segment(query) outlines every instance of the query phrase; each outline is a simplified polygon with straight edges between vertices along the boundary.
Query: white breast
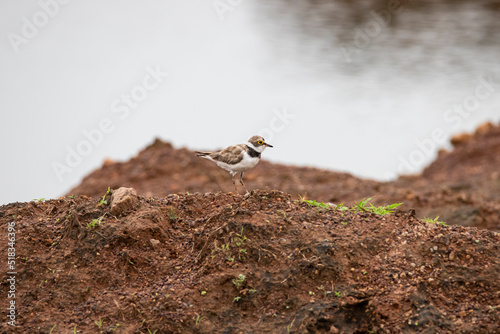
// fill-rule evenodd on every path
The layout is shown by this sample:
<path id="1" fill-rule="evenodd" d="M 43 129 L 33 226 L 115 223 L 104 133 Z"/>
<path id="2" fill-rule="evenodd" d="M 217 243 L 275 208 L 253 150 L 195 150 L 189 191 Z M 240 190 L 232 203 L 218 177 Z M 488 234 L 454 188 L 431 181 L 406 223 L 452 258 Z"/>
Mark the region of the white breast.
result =
<path id="1" fill-rule="evenodd" d="M 243 158 L 239 163 L 232 165 L 221 162 L 216 162 L 218 166 L 222 168 L 231 172 L 244 172 L 256 166 L 260 160 L 260 158 L 254 157 L 256 158 L 251 157 L 245 152 L 243 152 Z"/>

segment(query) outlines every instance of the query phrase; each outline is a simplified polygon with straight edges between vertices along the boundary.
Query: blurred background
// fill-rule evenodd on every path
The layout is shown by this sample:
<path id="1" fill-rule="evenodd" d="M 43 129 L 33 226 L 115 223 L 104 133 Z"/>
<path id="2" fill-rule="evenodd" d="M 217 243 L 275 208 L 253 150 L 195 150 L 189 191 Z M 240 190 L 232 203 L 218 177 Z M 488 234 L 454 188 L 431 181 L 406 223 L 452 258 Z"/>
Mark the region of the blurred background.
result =
<path id="1" fill-rule="evenodd" d="M 262 134 L 275 148 L 265 152 L 264 158 L 271 161 L 348 172 L 361 177 L 387 181 L 402 174 L 417 173 L 435 158 L 439 149 L 449 147 L 449 138 L 456 133 L 473 130 L 484 121 L 500 121 L 500 1 L 288 1 L 284 0 L 262 1 L 219 0 L 211 1 L 85 1 L 53 0 L 25 1 L 5 0 L 0 3 L 0 110 L 1 134 L 0 203 L 58 197 L 80 182 L 83 177 L 100 166 L 106 158 L 123 162 L 132 157 L 158 137 L 176 146 L 194 149 L 215 149 L 246 141 L 252 134 Z"/>

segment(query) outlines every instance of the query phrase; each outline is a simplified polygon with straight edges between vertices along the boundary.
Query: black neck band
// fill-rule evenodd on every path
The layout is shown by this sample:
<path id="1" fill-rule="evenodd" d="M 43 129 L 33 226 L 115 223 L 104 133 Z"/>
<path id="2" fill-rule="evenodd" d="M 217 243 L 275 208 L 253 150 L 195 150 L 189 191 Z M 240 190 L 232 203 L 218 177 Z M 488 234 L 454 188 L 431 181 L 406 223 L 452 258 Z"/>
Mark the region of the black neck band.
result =
<path id="1" fill-rule="evenodd" d="M 262 153 L 260 153 L 253 148 L 248 145 L 245 146 L 248 148 L 248 153 L 250 157 L 255 158 L 260 158 L 261 154 Z"/>

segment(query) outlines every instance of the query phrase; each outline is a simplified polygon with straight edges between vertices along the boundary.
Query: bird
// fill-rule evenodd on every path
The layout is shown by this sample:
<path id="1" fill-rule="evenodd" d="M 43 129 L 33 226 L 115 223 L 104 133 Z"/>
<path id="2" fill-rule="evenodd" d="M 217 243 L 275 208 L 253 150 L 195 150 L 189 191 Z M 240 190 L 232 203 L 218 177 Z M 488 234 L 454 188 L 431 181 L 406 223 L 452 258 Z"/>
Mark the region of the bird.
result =
<path id="1" fill-rule="evenodd" d="M 261 158 L 261 153 L 268 147 L 273 147 L 272 145 L 268 144 L 262 136 L 254 135 L 246 143 L 230 146 L 220 151 L 207 152 L 195 151 L 195 154 L 199 157 L 213 161 L 221 168 L 229 172 L 232 178 L 232 182 L 238 194 L 238 189 L 236 188 L 235 177 L 236 174 L 240 173 L 240 182 L 247 194 L 249 193 L 243 181 L 243 173 L 251 169 L 257 165 Z"/>

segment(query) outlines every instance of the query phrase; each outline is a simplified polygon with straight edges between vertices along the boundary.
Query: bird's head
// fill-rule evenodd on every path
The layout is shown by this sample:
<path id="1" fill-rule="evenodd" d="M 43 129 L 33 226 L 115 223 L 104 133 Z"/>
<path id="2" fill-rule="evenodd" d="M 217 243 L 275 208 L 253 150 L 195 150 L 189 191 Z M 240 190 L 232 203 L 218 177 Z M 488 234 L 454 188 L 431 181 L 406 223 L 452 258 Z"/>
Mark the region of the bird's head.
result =
<path id="1" fill-rule="evenodd" d="M 266 147 L 270 147 L 272 148 L 273 146 L 265 142 L 265 140 L 263 137 L 259 136 L 255 135 L 257 136 L 252 136 L 248 141 L 253 147 L 254 149 L 260 153 L 264 151 Z"/>

